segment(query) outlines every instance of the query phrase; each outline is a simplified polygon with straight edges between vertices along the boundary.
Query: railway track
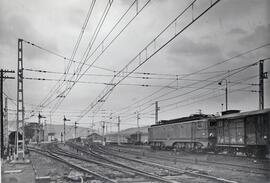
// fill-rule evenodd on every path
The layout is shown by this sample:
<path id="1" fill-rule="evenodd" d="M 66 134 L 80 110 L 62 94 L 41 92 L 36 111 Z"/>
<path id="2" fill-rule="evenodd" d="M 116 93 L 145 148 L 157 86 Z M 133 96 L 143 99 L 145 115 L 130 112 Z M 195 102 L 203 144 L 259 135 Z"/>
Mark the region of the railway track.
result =
<path id="1" fill-rule="evenodd" d="M 125 146 L 124 148 L 120 147 L 105 147 L 109 150 L 112 150 L 116 152 L 120 152 L 128 154 L 132 154 L 138 156 L 143 156 L 151 158 L 157 158 L 168 161 L 177 162 L 181 162 L 190 164 L 194 164 L 195 163 L 199 165 L 205 166 L 214 165 L 218 168 L 224 168 L 232 170 L 235 170 L 236 167 L 238 172 L 239 171 L 249 173 L 253 173 L 265 175 L 269 175 L 270 171 L 270 169 L 269 168 L 257 167 L 255 166 L 251 167 L 246 165 L 227 163 L 229 162 L 220 162 L 216 161 L 202 160 L 180 157 L 179 156 L 163 155 L 159 154 L 157 155 L 153 153 L 149 152 L 144 152 L 146 151 L 141 152 L 128 149 Z"/>
<path id="2" fill-rule="evenodd" d="M 192 182 L 191 178 L 194 178 L 197 180 L 193 182 L 221 182 L 234 183 L 237 181 L 233 181 L 209 175 L 199 172 L 195 170 L 189 170 L 181 169 L 169 166 L 162 165 L 157 163 L 149 162 L 150 161 L 140 160 L 136 159 L 115 154 L 116 153 L 108 152 L 105 150 L 98 147 L 95 147 L 95 149 L 86 149 L 86 148 L 76 144 L 70 143 L 68 145 L 76 149 L 85 154 L 87 154 L 91 156 L 95 156 L 97 158 L 109 160 L 107 159 L 114 159 L 114 161 L 123 162 L 128 165 L 131 166 L 136 166 L 136 163 L 141 165 L 139 166 L 148 166 L 157 168 L 170 173 L 174 173 L 183 175 L 174 181 L 179 182 L 187 182 Z M 186 179 L 182 178 L 186 176 Z M 173 179 L 172 175 L 170 178 Z"/>
<path id="3" fill-rule="evenodd" d="M 28 147 L 28 150 L 37 153 L 55 160 L 65 164 L 71 167 L 72 168 L 84 173 L 94 176 L 95 178 L 94 180 L 100 181 L 108 183 L 116 183 L 116 181 L 114 181 L 100 174 L 90 170 L 91 169 L 88 169 L 75 163 L 70 162 L 51 152 L 41 149 L 30 147 Z"/>
<path id="4" fill-rule="evenodd" d="M 114 162 L 104 158 L 98 157 L 93 154 L 90 155 L 92 155 L 92 159 L 86 158 L 80 155 L 73 153 L 67 152 L 63 150 L 56 147 L 54 147 L 52 151 L 55 153 L 56 153 L 61 156 L 61 155 L 69 157 L 77 160 L 81 160 L 89 163 L 93 163 L 99 165 L 105 166 L 111 169 L 113 169 L 117 171 L 119 171 L 114 174 L 119 174 L 118 172 L 120 172 L 128 174 L 130 177 L 128 178 L 132 178 L 132 182 L 162 182 L 175 183 L 175 181 L 159 176 L 144 172 L 134 168 L 118 163 Z M 128 180 L 121 180 L 120 178 L 116 181 L 119 182 L 125 182 Z M 74 160 L 69 160 L 72 161 Z M 80 162 L 75 162 L 78 163 Z"/>
<path id="5" fill-rule="evenodd" d="M 257 160 L 261 161 L 268 162 L 270 161 L 270 159 L 266 157 L 264 158 L 251 157 L 247 157 L 247 156 L 243 154 L 237 155 L 233 155 L 221 153 L 207 152 L 203 152 L 181 151 L 175 151 L 178 152 L 193 154 L 205 154 L 218 156 L 225 157 L 234 157 L 246 159 L 254 160 L 258 161 Z M 129 144 L 127 145 L 117 145 L 117 147 L 128 149 L 141 150 L 151 151 L 170 152 L 175 152 L 172 150 L 152 150 L 150 146 L 144 145 L 135 145 Z"/>

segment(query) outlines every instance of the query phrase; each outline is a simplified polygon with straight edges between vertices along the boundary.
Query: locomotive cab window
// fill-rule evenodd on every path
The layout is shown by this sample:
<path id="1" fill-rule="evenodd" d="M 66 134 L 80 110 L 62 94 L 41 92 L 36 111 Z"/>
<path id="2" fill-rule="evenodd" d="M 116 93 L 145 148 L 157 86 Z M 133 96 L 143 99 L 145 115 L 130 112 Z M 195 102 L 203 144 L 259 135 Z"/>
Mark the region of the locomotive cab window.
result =
<path id="1" fill-rule="evenodd" d="M 217 125 L 217 121 L 210 121 L 210 124 L 208 124 L 212 127 Z"/>
<path id="2" fill-rule="evenodd" d="M 198 122 L 197 123 L 197 128 L 199 129 L 203 128 L 203 123 L 204 122 L 200 121 Z"/>

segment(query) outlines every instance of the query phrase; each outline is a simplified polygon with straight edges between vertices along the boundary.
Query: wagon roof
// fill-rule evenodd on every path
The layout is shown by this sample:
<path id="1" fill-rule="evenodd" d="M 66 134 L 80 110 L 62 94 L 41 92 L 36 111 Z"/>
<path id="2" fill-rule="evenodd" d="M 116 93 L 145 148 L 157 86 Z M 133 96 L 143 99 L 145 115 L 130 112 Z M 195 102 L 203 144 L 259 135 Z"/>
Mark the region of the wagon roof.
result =
<path id="1" fill-rule="evenodd" d="M 163 120 L 159 121 L 159 124 L 150 125 L 153 126 L 157 126 L 170 124 L 177 123 L 183 123 L 185 122 L 199 120 L 204 119 L 208 119 L 213 117 L 213 115 L 199 114 L 195 114 L 197 115 L 193 115 L 186 117 L 179 118 L 168 120 Z"/>
<path id="2" fill-rule="evenodd" d="M 261 110 L 257 110 L 245 112 L 230 114 L 225 115 L 215 118 L 218 119 L 222 119 L 233 118 L 237 118 L 245 116 L 254 115 L 262 114 L 264 113 L 268 113 L 270 112 L 270 108 L 266 108 L 268 109 Z"/>

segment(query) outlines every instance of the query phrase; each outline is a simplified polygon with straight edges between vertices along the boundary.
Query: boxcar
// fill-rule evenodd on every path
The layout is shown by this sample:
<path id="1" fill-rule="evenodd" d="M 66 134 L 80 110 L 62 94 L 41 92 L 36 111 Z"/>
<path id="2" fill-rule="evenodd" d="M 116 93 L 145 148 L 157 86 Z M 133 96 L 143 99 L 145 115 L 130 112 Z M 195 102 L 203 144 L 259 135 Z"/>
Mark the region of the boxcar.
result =
<path id="1" fill-rule="evenodd" d="M 269 151 L 269 146 L 270 116 L 270 109 L 266 109 L 264 110 L 259 110 L 247 112 L 239 113 L 224 115 L 220 117 L 216 118 L 216 126 L 217 124 L 216 131 L 217 140 L 216 147 L 216 152 L 224 151 L 224 150 L 231 154 L 235 154 L 239 152 L 245 153 L 248 156 L 264 157 Z"/>
<path id="2" fill-rule="evenodd" d="M 187 151 L 194 150 L 199 151 L 203 149 L 210 148 L 214 143 L 213 139 L 215 134 L 209 130 L 209 126 L 212 124 L 211 121 L 212 117 L 205 115 L 199 115 L 195 116 L 163 121 L 162 120 L 159 124 L 153 125 L 149 128 L 149 142 L 150 146 L 154 149 L 166 149 L 173 148 L 177 150 L 189 150 Z"/>

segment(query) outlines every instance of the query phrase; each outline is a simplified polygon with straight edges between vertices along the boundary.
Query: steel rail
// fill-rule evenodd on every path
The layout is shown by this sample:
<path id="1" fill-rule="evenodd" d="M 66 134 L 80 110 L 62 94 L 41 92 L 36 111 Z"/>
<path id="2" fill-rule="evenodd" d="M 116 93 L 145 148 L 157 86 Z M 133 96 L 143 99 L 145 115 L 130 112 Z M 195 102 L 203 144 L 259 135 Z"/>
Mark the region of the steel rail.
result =
<path id="1" fill-rule="evenodd" d="M 123 164 L 113 161 L 96 153 L 87 151 L 88 150 L 83 149 L 83 147 L 74 144 L 68 143 L 66 144 L 73 147 L 73 148 L 77 148 L 80 151 L 87 154 L 95 157 L 100 159 L 104 161 L 111 162 L 109 163 L 115 164 L 124 168 L 126 168 L 135 172 L 143 176 L 151 178 L 159 181 L 171 183 L 175 183 L 175 181 L 173 180 L 166 179 L 160 176 L 145 172 L 146 171 L 139 170 Z M 178 173 L 182 173 L 184 172 L 179 172 L 178 170 Z M 174 170 L 173 170 L 173 171 L 177 172 Z"/>
<path id="2" fill-rule="evenodd" d="M 161 159 L 166 160 L 175 160 L 180 161 L 186 163 L 190 163 L 195 161 L 195 160 L 188 158 L 179 157 L 175 157 L 164 155 L 147 154 L 143 152 L 145 157 L 152 157 Z M 239 168 L 250 169 L 251 167 L 243 165 L 239 165 L 230 163 L 219 162 L 213 161 L 200 160 L 196 160 L 196 161 L 198 164 L 206 166 L 206 164 L 215 164 L 217 165 L 237 167 Z M 142 153 L 128 149 L 129 150 L 125 149 L 128 147 L 110 147 L 107 149 L 112 150 L 118 152 L 115 148 L 122 148 L 121 151 L 121 152 L 125 153 L 129 153 L 135 155 L 142 155 Z M 266 173 L 255 172 L 250 170 L 245 170 L 241 169 L 243 170 L 236 170 L 239 171 L 246 172 L 250 173 L 261 174 L 265 175 Z M 266 171 L 270 172 L 270 169 L 266 168 L 258 167 L 252 167 L 252 169 L 258 169 L 256 170 Z M 143 149 L 146 150 L 148 149 Z M 130 148 L 129 146 L 128 148 Z M 134 149 L 136 149 L 135 147 Z M 222 168 L 224 168 L 223 166 Z M 228 167 L 227 169 L 229 169 Z"/>
<path id="3" fill-rule="evenodd" d="M 31 147 L 30 149 L 28 146 L 28 150 L 31 151 L 38 153 L 45 156 L 49 157 L 53 159 L 61 162 L 67 164 L 67 165 L 76 169 L 93 175 L 100 179 L 104 180 L 111 183 L 118 183 L 115 181 L 111 180 L 106 177 L 102 175 L 85 168 L 69 162 L 50 152 L 35 148 Z"/>
<path id="4" fill-rule="evenodd" d="M 181 173 L 183 173 L 199 177 L 206 178 L 213 180 L 214 180 L 221 182 L 232 183 L 236 183 L 238 182 L 222 178 L 209 175 L 207 175 L 200 173 L 184 170 L 177 168 L 172 167 L 151 162 L 147 161 L 144 160 L 144 161 L 136 159 L 124 157 L 116 154 L 114 153 L 108 152 L 104 150 L 99 147 L 98 148 L 100 153 L 102 153 L 106 154 L 120 158 L 125 159 L 132 161 L 137 162 L 154 166 L 162 168 L 165 168 L 171 171 L 181 171 Z"/>
<path id="5" fill-rule="evenodd" d="M 56 146 L 56 147 L 53 148 L 57 151 L 55 152 L 56 151 L 52 151 L 56 154 L 63 155 L 61 156 L 66 156 L 68 157 L 77 159 L 91 163 L 92 163 L 108 167 L 121 172 L 128 174 L 130 174 L 130 171 L 128 171 L 120 170 L 119 167 L 118 167 L 114 165 L 98 161 L 92 159 L 88 159 L 78 155 L 77 154 L 65 151 Z M 132 172 L 134 172 L 133 170 Z"/>

